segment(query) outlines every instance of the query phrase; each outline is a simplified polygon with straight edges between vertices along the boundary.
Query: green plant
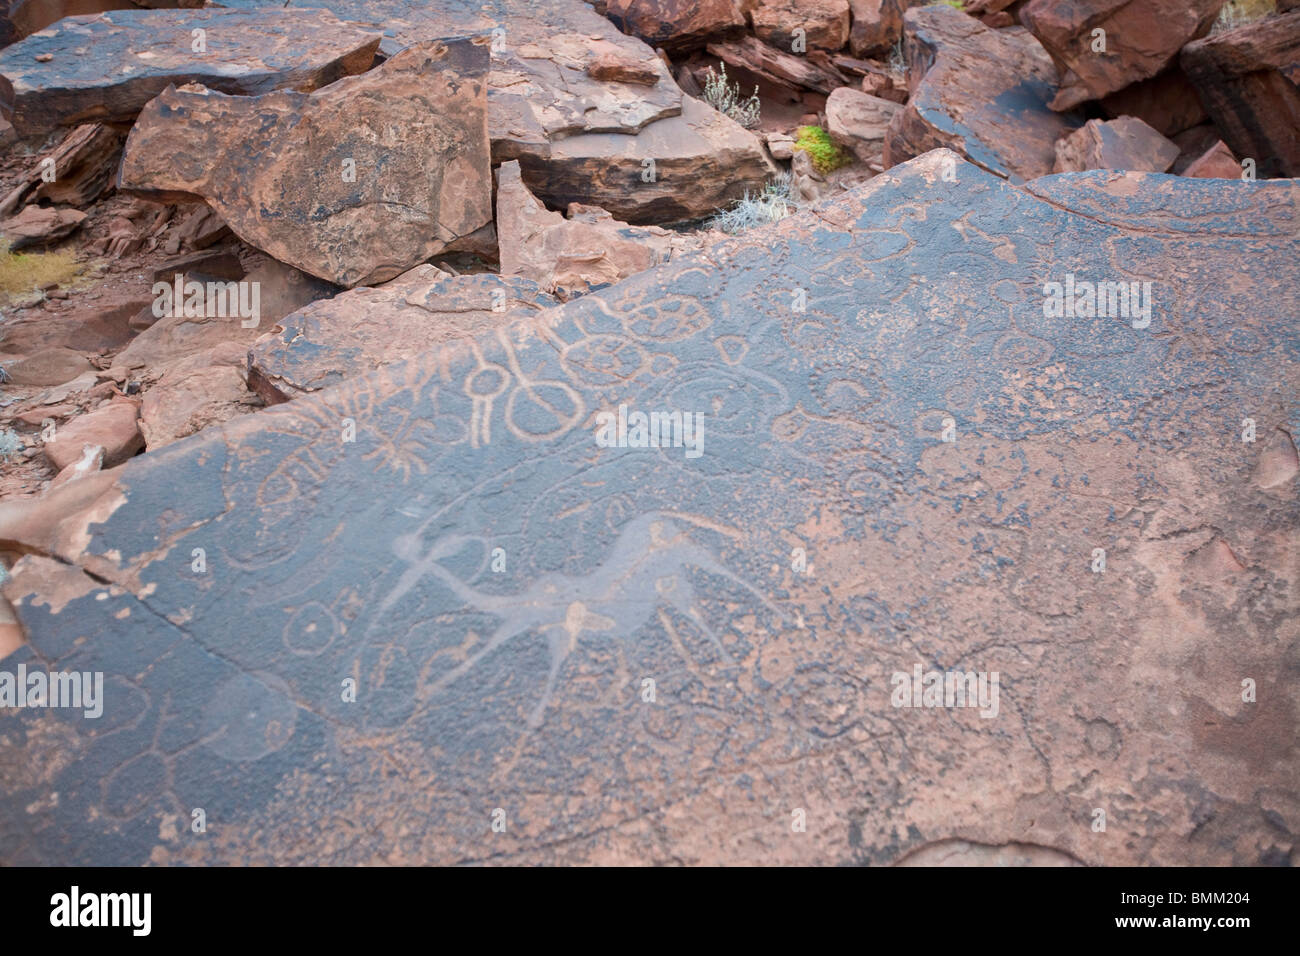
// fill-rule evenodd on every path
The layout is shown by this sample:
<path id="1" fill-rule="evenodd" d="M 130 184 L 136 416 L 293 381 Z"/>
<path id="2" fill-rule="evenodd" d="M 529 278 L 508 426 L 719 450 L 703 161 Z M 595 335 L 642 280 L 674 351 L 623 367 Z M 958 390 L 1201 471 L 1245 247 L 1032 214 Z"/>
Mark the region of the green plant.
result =
<path id="1" fill-rule="evenodd" d="M 745 128 L 753 129 L 759 126 L 761 107 L 757 85 L 752 95 L 746 99 L 741 99 L 739 84 L 729 82 L 726 75 L 725 64 L 721 64 L 721 74 L 709 67 L 703 91 L 704 101 Z"/>
<path id="2" fill-rule="evenodd" d="M 947 5 L 956 9 L 964 12 L 964 4 L 963 0 L 932 0 L 931 5 Z"/>
<path id="3" fill-rule="evenodd" d="M 757 226 L 779 221 L 794 212 L 798 205 L 791 193 L 791 177 L 787 171 L 779 174 L 758 193 L 752 196 L 747 189 L 742 198 L 736 201 L 728 208 L 717 213 L 705 223 L 706 227 L 720 230 L 729 234 L 737 234 Z"/>
<path id="4" fill-rule="evenodd" d="M 825 130 L 819 126 L 802 126 L 798 128 L 793 149 L 802 150 L 808 153 L 816 170 L 820 173 L 825 174 L 847 165 L 852 161 L 851 157 L 836 145 Z"/>

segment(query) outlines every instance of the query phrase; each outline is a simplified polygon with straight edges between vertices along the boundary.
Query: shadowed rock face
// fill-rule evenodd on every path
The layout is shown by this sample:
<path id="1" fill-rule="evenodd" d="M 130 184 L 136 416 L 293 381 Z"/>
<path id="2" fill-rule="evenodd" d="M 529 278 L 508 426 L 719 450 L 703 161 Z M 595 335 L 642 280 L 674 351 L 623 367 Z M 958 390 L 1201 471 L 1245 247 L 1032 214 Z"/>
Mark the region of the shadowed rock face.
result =
<path id="1" fill-rule="evenodd" d="M 491 222 L 492 216 L 486 109 L 487 43 L 480 39 L 457 39 L 411 46 L 364 76 L 347 78 L 314 94 L 279 92 L 260 97 L 231 97 L 197 88 L 170 89 L 149 103 L 126 142 L 119 186 L 146 196 L 204 198 L 242 240 L 305 272 L 346 287 L 385 281 L 411 268 Z"/>
<path id="2" fill-rule="evenodd" d="M 25 136 L 90 121 L 131 122 L 150 99 L 172 84 L 198 83 L 228 94 L 254 95 L 281 89 L 309 91 L 370 68 L 381 38 L 319 10 L 214 10 L 122 11 L 66 19 L 0 52 L 0 85 L 10 83 L 14 127 Z M 203 50 L 196 50 L 193 30 L 204 30 Z"/>
<path id="3" fill-rule="evenodd" d="M 32 642 L 3 663 L 105 672 L 103 717 L 34 709 L 0 711 L 1 821 L 6 862 L 896 862 L 912 854 L 1115 864 L 1252 864 L 1277 857 L 1278 825 L 1296 831 L 1297 569 L 1296 433 L 1300 346 L 1285 298 L 1296 282 L 1300 201 L 1294 183 L 1210 183 L 1151 174 L 1085 173 L 1015 187 L 963 162 L 951 183 L 940 152 L 895 169 L 816 210 L 661 267 L 507 329 L 442 349 L 176 443 L 107 475 L 98 500 L 40 540 L 70 565 L 29 554 L 5 587 Z M 997 710 L 897 706 L 896 674 L 952 669 L 1000 676 Z M 620 403 L 632 411 L 701 413 L 699 447 L 602 447 L 595 433 Z M 1151 282 L 1150 316 L 1062 316 L 1044 303 L 1066 280 Z M 28 532 L 0 507 L 0 538 Z M 791 833 L 793 810 L 806 811 L 807 833 Z M 1107 833 L 1091 832 L 1096 807 L 1107 811 Z M 491 833 L 493 809 L 505 811 L 507 831 Z M 1242 702 L 1245 678 L 1258 682 L 1255 703 Z M 186 825 L 201 806 L 209 832 Z"/>
<path id="4" fill-rule="evenodd" d="M 1181 63 L 1224 140 L 1238 156 L 1255 159 L 1260 175 L 1271 177 L 1300 177 L 1300 9 L 1278 17 L 1270 18 L 1189 44 L 1181 54 Z"/>

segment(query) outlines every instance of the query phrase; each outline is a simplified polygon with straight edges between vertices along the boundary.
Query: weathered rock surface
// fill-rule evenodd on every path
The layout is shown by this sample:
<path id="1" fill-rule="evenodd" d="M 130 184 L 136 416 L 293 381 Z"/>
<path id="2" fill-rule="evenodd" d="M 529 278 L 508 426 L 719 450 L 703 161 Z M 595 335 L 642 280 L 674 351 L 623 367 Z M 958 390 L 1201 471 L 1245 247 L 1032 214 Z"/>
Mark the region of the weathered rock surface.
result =
<path id="1" fill-rule="evenodd" d="M 606 16 L 624 32 L 640 38 L 652 46 L 662 48 L 670 54 L 679 54 L 703 47 L 707 40 L 738 33 L 744 28 L 746 21 L 736 0 L 606 0 Z"/>
<path id="2" fill-rule="evenodd" d="M 587 134 L 567 137 L 550 144 L 544 152 L 522 154 L 518 157 L 527 188 L 549 205 L 563 208 L 574 202 L 601 207 L 620 220 L 633 224 L 664 223 L 703 217 L 761 187 L 776 171 L 756 135 L 700 101 L 684 98 L 681 115 L 654 122 L 633 136 L 611 133 Z"/>
<path id="3" fill-rule="evenodd" d="M 1135 3 L 1112 0 L 1032 0 L 1020 11 L 1020 19 L 1062 67 L 1073 73 L 1078 83 L 1062 85 L 1061 93 L 1052 103 L 1054 109 L 1067 110 L 1089 99 L 1098 99 L 1138 81 L 1154 77 L 1174 62 L 1184 44 L 1209 32 L 1225 0 L 1141 0 Z"/>
<path id="4" fill-rule="evenodd" d="M 328 11 L 281 9 L 270 10 L 127 10 L 68 18 L 0 52 L 0 93 L 12 109 L 11 122 L 23 136 L 90 122 L 131 122 L 148 101 L 172 84 L 198 83 L 229 94 L 254 95 L 281 89 L 309 91 L 371 67 L 380 37 L 338 20 Z M 195 51 L 193 30 L 204 30 L 204 51 Z"/>
<path id="5" fill-rule="evenodd" d="M 130 320 L 143 309 L 151 306 L 152 298 L 128 293 L 98 297 L 78 304 L 68 311 L 24 310 L 5 316 L 0 345 L 0 361 L 8 362 L 15 357 L 30 355 L 47 348 L 71 349 L 83 353 L 93 353 L 121 347 L 131 340 Z"/>
<path id="6" fill-rule="evenodd" d="M 215 424 L 221 424 L 262 404 L 248 388 L 239 368 L 233 365 L 215 362 L 197 367 L 186 367 L 179 364 L 165 370 L 159 380 L 145 393 L 140 409 L 140 429 L 147 449 L 151 452 Z"/>
<path id="7" fill-rule="evenodd" d="M 486 109 L 487 44 L 478 40 L 458 39 L 409 47 L 368 74 L 346 78 L 315 93 L 277 92 L 258 97 L 235 97 L 199 89 L 170 89 L 148 104 L 127 141 L 120 178 L 120 187 L 156 198 L 204 198 L 240 238 L 285 263 L 341 286 L 382 282 L 443 251 L 492 221 Z"/>
<path id="8" fill-rule="evenodd" d="M 766 42 L 783 50 L 795 52 L 795 38 L 802 39 L 805 50 L 818 49 L 837 51 L 844 47 L 848 39 L 850 25 L 849 0 L 751 0 L 747 5 L 754 34 Z"/>
<path id="9" fill-rule="evenodd" d="M 0 0 L 0 48 L 42 29 L 65 17 L 117 10 L 128 10 L 136 8 L 162 9 L 167 8 L 195 8 L 203 6 L 203 0 Z"/>
<path id="10" fill-rule="evenodd" d="M 698 102 L 684 102 L 682 92 L 652 49 L 635 36 L 627 35 L 586 3 L 573 0 L 498 0 L 486 6 L 467 0 L 312 0 L 312 6 L 326 7 L 342 19 L 385 34 L 381 50 L 389 56 L 412 43 L 452 35 L 482 34 L 493 39 L 488 111 L 494 163 L 519 159 L 530 190 L 560 208 L 572 202 L 598 206 L 631 223 L 660 223 L 707 215 L 749 190 L 757 191 L 771 174 L 757 141 L 704 117 Z M 685 46 L 702 46 L 712 35 L 727 36 L 745 23 L 732 1 L 639 3 L 627 8 L 634 14 L 698 24 Z M 642 189 L 646 158 L 670 167 L 685 201 L 666 201 L 663 188 Z M 638 75 L 636 82 L 601 73 L 601 65 L 615 59 L 626 62 L 624 76 Z M 281 8 L 281 0 L 228 0 L 229 5 L 248 9 Z M 679 51 L 682 45 L 647 32 L 653 45 Z M 720 11 L 733 23 L 719 32 L 707 23 Z M 720 149 L 727 165 L 720 167 L 715 157 Z M 647 83 L 652 71 L 659 79 Z"/>
<path id="11" fill-rule="evenodd" d="M 1187 45 L 1179 60 L 1226 143 L 1237 156 L 1255 159 L 1259 175 L 1266 177 L 1300 177 L 1300 9 L 1240 27 Z"/>
<path id="12" fill-rule="evenodd" d="M 122 463 L 145 445 L 138 426 L 138 403 L 131 399 L 117 399 L 58 426 L 54 436 L 43 444 L 43 452 L 59 471 L 81 460 L 86 445 L 103 449 L 102 463 L 106 468 Z"/>
<path id="13" fill-rule="evenodd" d="M 548 292 L 559 294 L 564 299 L 613 283 L 666 261 L 672 254 L 675 234 L 658 227 L 629 226 L 597 208 L 576 206 L 570 219 L 546 209 L 523 184 L 518 162 L 504 163 L 497 172 L 497 227 L 499 242 L 501 275 L 526 277 Z"/>
<path id="14" fill-rule="evenodd" d="M 43 863 L 888 863 L 968 844 L 1096 865 L 1252 865 L 1287 854 L 1295 819 L 1297 609 L 1295 415 L 1300 349 L 1283 304 L 1300 277 L 1287 249 L 1300 225 L 1292 183 L 1213 183 L 1148 174 L 1066 173 L 1019 188 L 960 161 L 952 182 L 941 153 L 892 170 L 820 207 L 541 314 L 202 433 L 175 447 L 68 485 L 92 510 L 61 509 L 59 574 L 29 554 L 4 588 L 32 643 L 4 662 L 105 672 L 104 717 L 30 709 L 0 714 L 0 758 L 11 771 L 0 801 L 5 863 Z M 619 408 L 703 413 L 703 452 L 598 445 L 596 414 Z M 1048 317 L 1044 283 L 1151 280 L 1151 326 L 1118 317 Z M 930 667 L 1001 675 L 999 709 L 894 707 L 895 677 Z M 191 837 L 176 809 L 220 805 L 222 839 Z M 484 844 L 489 808 L 501 806 L 511 822 L 499 841 Z M 790 839 L 790 808 L 808 807 L 808 839 Z M 1090 827 L 1097 806 L 1113 808 L 1103 840 Z M 1242 703 L 1242 675 L 1260 681 L 1257 703 Z M 792 548 L 806 549 L 808 573 L 790 571 Z M 345 703 L 339 685 L 350 676 L 365 690 Z M 793 289 L 807 291 L 807 312 L 791 312 Z M 193 549 L 205 549 L 206 574 L 192 572 Z M 1260 441 L 1239 440 L 1249 412 Z"/>
<path id="15" fill-rule="evenodd" d="M 248 350 L 249 384 L 266 402 L 277 403 L 361 376 L 382 366 L 411 357 L 456 340 L 466 340 L 504 326 L 523 315 L 558 303 L 530 279 L 486 274 L 451 276 L 430 265 L 423 265 L 381 286 L 358 288 L 312 304 L 280 320 L 278 328 L 260 337 Z"/>
<path id="16" fill-rule="evenodd" d="M 845 87 L 835 90 L 828 98 L 826 108 L 827 131 L 835 140 L 866 162 L 879 159 L 883 153 L 884 143 L 892 117 L 902 108 L 900 104 Z"/>
<path id="17" fill-rule="evenodd" d="M 1179 154 L 1179 147 L 1141 120 L 1133 117 L 1122 117 L 1114 120 L 1090 120 L 1082 127 L 1057 142 L 1054 172 L 1072 172 L 1096 169 L 1165 172 L 1171 167 Z"/>
<path id="18" fill-rule="evenodd" d="M 1050 110 L 1047 105 L 1055 92 L 1055 67 L 1035 39 L 1022 31 L 997 31 L 953 8 L 941 5 L 910 9 L 906 14 L 909 103 L 895 115 L 886 139 L 885 166 L 892 166 L 940 146 L 953 149 L 988 171 L 1016 182 L 1051 173 L 1055 159 L 1054 143 L 1079 123 Z"/>
<path id="19" fill-rule="evenodd" d="M 1171 137 L 1206 122 L 1208 118 L 1194 88 L 1180 69 L 1174 66 L 1153 78 L 1135 83 L 1103 99 L 1099 105 L 1109 117 L 1133 116 L 1141 120 L 1162 134 Z"/>

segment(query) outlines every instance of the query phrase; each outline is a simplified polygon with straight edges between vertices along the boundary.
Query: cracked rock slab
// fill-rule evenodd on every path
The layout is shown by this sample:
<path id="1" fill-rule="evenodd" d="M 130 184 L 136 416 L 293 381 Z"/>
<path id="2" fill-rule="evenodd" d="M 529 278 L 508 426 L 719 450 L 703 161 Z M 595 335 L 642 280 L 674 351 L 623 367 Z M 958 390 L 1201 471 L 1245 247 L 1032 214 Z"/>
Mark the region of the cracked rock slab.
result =
<path id="1" fill-rule="evenodd" d="M 242 240 L 293 267 L 343 287 L 384 282 L 439 253 L 492 221 L 486 106 L 488 47 L 485 37 L 432 41 L 405 49 L 368 74 L 343 79 L 313 94 L 282 91 L 255 97 L 235 97 L 199 88 L 169 89 L 147 105 L 126 143 L 120 177 L 121 188 L 151 197 L 204 199 Z"/>
<path id="2" fill-rule="evenodd" d="M 884 164 L 886 168 L 938 147 L 950 148 L 989 171 L 1017 183 L 1053 172 L 1055 142 L 1079 125 L 1079 121 L 1054 112 L 1047 106 L 1056 89 L 1056 67 L 1037 41 L 1023 30 L 995 30 L 947 5 L 911 8 L 905 15 L 908 88 L 913 92 L 905 107 L 894 115 L 885 139 Z"/>
<path id="3" fill-rule="evenodd" d="M 97 576 L 47 593 L 30 554 L 4 588 L 31 643 L 4 661 L 105 672 L 105 713 L 0 712 L 0 766 L 12 768 L 0 801 L 5 863 L 113 864 L 390 863 L 895 863 L 923 850 L 930 858 L 1128 865 L 1250 865 L 1289 859 L 1295 830 L 1300 586 L 1296 473 L 1300 345 L 1284 303 L 1300 275 L 1291 250 L 1300 220 L 1293 182 L 1210 182 L 1155 174 L 1063 173 L 1020 188 L 941 151 L 895 168 L 819 206 L 538 314 L 217 427 L 89 481 L 112 480 L 89 515 L 60 510 L 70 574 Z M 1150 317 L 1054 312 L 1044 300 L 1070 274 L 1078 282 L 1151 282 Z M 647 447 L 607 440 L 620 404 L 632 411 L 702 413 L 703 441 Z M 928 706 L 897 690 L 930 669 L 999 677 L 997 704 Z M 190 807 L 209 808 L 209 835 L 185 827 Z M 506 833 L 488 836 L 493 807 L 507 814 Z M 794 809 L 806 810 L 807 834 L 791 834 Z M 1107 832 L 1092 832 L 1095 808 L 1107 811 Z M 1257 441 L 1241 441 L 1243 417 L 1253 419 Z"/>
<path id="4" fill-rule="evenodd" d="M 326 11 L 283 9 L 273 11 L 209 10 L 122 10 L 94 15 L 67 17 L 0 52 L 0 90 L 14 126 L 22 136 L 90 122 L 130 123 L 150 99 L 174 84 L 198 83 L 227 94 L 256 95 L 284 88 L 307 92 L 370 68 L 381 38 L 376 34 L 342 22 Z M 195 30 L 202 31 L 202 48 L 196 47 Z"/>
<path id="5" fill-rule="evenodd" d="M 386 364 L 409 358 L 456 339 L 470 339 L 530 312 L 558 304 L 532 279 L 486 274 L 451 276 L 430 265 L 422 265 L 380 286 L 358 288 L 312 304 L 280 320 L 277 329 L 259 338 L 248 350 L 249 385 L 268 402 L 277 403 L 355 378 Z"/>

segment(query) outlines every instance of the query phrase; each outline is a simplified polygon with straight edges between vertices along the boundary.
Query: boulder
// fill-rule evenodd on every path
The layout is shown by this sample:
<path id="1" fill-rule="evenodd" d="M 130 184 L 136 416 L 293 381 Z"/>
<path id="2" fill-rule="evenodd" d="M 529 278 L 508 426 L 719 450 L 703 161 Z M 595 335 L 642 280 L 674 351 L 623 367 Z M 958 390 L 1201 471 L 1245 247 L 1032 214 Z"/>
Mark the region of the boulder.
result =
<path id="1" fill-rule="evenodd" d="M 138 403 L 131 399 L 114 399 L 96 409 L 57 426 L 53 437 L 44 442 L 43 449 L 46 456 L 56 469 L 61 470 L 82 460 L 86 446 L 102 448 L 102 466 L 111 467 L 121 463 L 139 451 L 145 445 L 138 426 Z"/>
<path id="2" fill-rule="evenodd" d="M 130 123 L 150 100 L 171 85 L 198 83 L 229 94 L 256 95 L 280 89 L 309 91 L 370 68 L 379 42 L 378 35 L 341 22 L 324 10 L 277 9 L 273 10 L 122 10 L 94 15 L 69 17 L 0 52 L 0 90 L 12 109 L 11 121 L 22 136 L 44 133 L 58 127 L 94 122 Z M 204 53 L 194 51 L 194 30 L 203 31 Z"/>
<path id="3" fill-rule="evenodd" d="M 28 206 L 16 215 L 0 223 L 0 237 L 7 241 L 10 249 L 17 250 L 32 246 L 42 246 L 55 243 L 67 237 L 80 228 L 86 219 L 86 214 L 78 210 L 65 207 L 51 207 Z"/>
<path id="4" fill-rule="evenodd" d="M 852 151 L 863 162 L 878 161 L 883 152 L 885 138 L 892 118 L 902 108 L 898 103 L 845 87 L 835 90 L 828 98 L 826 108 L 827 131 L 839 144 Z"/>
<path id="5" fill-rule="evenodd" d="M 1133 117 L 1122 117 L 1114 120 L 1090 120 L 1083 127 L 1057 141 L 1054 172 L 1073 172 L 1096 169 L 1166 172 L 1179 156 L 1179 147 L 1142 121 Z"/>
<path id="6" fill-rule="evenodd" d="M 19 773 L 0 794 L 0 830 L 25 835 L 5 849 L 10 864 L 199 865 L 412 863 L 880 865 L 958 855 L 1122 866 L 1252 866 L 1276 859 L 1294 776 L 1292 714 L 1300 703 L 1294 629 L 1280 628 L 1300 601 L 1293 419 L 1281 399 L 1300 388 L 1297 365 L 1276 338 L 1300 265 L 1279 254 L 1297 230 L 1292 184 L 1221 182 L 1099 171 L 1048 177 L 1021 188 L 942 152 L 920 158 L 793 216 L 565 304 L 202 432 L 174 447 L 56 489 L 85 498 L 108 482 L 88 511 L 61 507 L 66 572 L 94 574 L 79 592 L 59 591 L 29 553 L 4 587 L 30 641 L 11 662 L 74 660 L 126 697 L 99 722 L 29 707 L 4 717 Z M 1150 281 L 1150 323 L 1044 309 L 1068 274 L 1082 281 Z M 969 674 L 987 699 L 928 708 L 908 692 L 932 671 Z M 703 431 L 643 448 L 635 413 L 702 413 Z M 222 802 L 222 840 L 193 840 L 176 810 Z M 508 813 L 510 841 L 483 845 L 491 807 Z M 808 806 L 817 833 L 790 839 L 790 808 Z M 1094 807 L 1114 807 L 1104 839 L 1092 830 Z M 1255 418 L 1259 442 L 1240 441 L 1242 408 Z M 1242 674 L 1260 682 L 1258 702 L 1242 703 Z M 359 674 L 363 693 L 344 701 L 339 681 Z M 807 293 L 807 312 L 791 315 L 793 289 Z"/>
<path id="7" fill-rule="evenodd" d="M 1185 169 L 1182 175 L 1195 178 L 1241 179 L 1242 167 L 1225 143 L 1218 141 L 1215 145 L 1194 161 Z"/>
<path id="8" fill-rule="evenodd" d="M 920 0 L 849 0 L 852 20 L 849 39 L 849 47 L 855 56 L 879 55 L 887 53 L 893 45 L 902 39 L 904 28 L 903 16 L 909 7 L 917 4 Z"/>
<path id="9" fill-rule="evenodd" d="M 837 51 L 844 47 L 848 39 L 850 25 L 849 0 L 750 0 L 747 6 L 754 34 L 764 41 L 782 50 L 794 52 L 804 52 L 796 48 L 796 39 L 802 39 L 803 50 L 819 49 Z"/>
<path id="10" fill-rule="evenodd" d="M 885 140 L 884 164 L 886 168 L 938 147 L 950 147 L 988 171 L 1017 182 L 1051 173 L 1055 161 L 1055 142 L 1078 126 L 1080 121 L 1047 108 L 1055 92 L 1055 67 L 1036 39 L 1023 32 L 993 30 L 952 7 L 940 5 L 912 8 L 906 14 L 908 69 L 908 87 L 913 93 L 905 108 L 895 113 Z"/>
<path id="11" fill-rule="evenodd" d="M 205 199 L 241 240 L 304 272 L 345 287 L 384 281 L 441 252 L 492 221 L 486 109 L 487 44 L 472 38 L 411 46 L 365 75 L 345 78 L 315 93 L 279 92 L 239 98 L 199 88 L 170 89 L 148 104 L 127 141 L 120 177 L 120 187 L 153 198 Z"/>
<path id="12" fill-rule="evenodd" d="M 564 209 L 571 201 L 598 206 L 631 223 L 662 222 L 708 215 L 719 206 L 761 188 L 769 174 L 758 142 L 706 117 L 694 102 L 687 103 L 663 60 L 624 23 L 627 33 L 580 0 L 496 0 L 486 8 L 456 0 L 312 0 L 310 6 L 327 8 L 343 20 L 384 34 L 380 52 L 389 57 L 411 44 L 452 35 L 488 34 L 492 41 L 488 117 L 494 164 L 519 159 L 528 187 L 550 204 Z M 668 18 L 662 23 L 689 24 L 687 47 L 701 47 L 711 38 L 741 31 L 745 20 L 731 0 L 683 3 L 652 0 L 627 7 L 629 17 Z M 636 196 L 649 157 L 678 177 L 700 175 L 699 181 L 677 182 L 683 202 L 665 202 L 661 187 Z M 282 9 L 282 0 L 223 0 L 224 5 L 253 10 Z M 673 26 L 662 35 L 646 31 L 650 43 L 676 53 L 683 47 L 672 40 Z M 723 150 L 726 174 L 718 175 L 715 151 Z M 718 14 L 729 24 L 719 31 L 707 25 Z M 604 72 L 611 61 L 622 63 L 613 73 Z M 618 21 L 619 5 L 612 4 L 609 15 Z"/>
<path id="13" fill-rule="evenodd" d="M 16 385 L 49 386 L 64 385 L 92 369 L 84 354 L 61 345 L 49 345 L 15 359 L 6 358 L 3 381 Z"/>
<path id="14" fill-rule="evenodd" d="M 222 423 L 252 410 L 261 403 L 248 388 L 238 368 L 226 364 L 215 364 L 210 366 L 191 369 L 172 368 L 165 371 L 157 382 L 145 392 L 140 409 L 140 428 L 146 448 L 150 452 L 196 433 L 209 426 Z"/>
<path id="15" fill-rule="evenodd" d="M 578 214 L 569 219 L 544 207 L 524 185 L 518 162 L 504 163 L 497 172 L 497 226 L 500 250 L 501 276 L 521 276 L 537 283 L 543 289 L 565 299 L 620 280 L 670 259 L 675 234 L 657 227 L 640 227 L 617 221 L 604 210 L 576 205 Z"/>
<path id="16" fill-rule="evenodd" d="M 523 152 L 518 157 L 525 185 L 549 206 L 563 208 L 574 202 L 598 206 L 620 220 L 634 224 L 663 223 L 701 218 L 760 188 L 776 171 L 756 135 L 702 102 L 688 97 L 682 102 L 682 114 L 653 122 L 635 135 L 596 133 L 565 137 L 540 150 Z"/>
<path id="17" fill-rule="evenodd" d="M 738 34 L 745 28 L 746 21 L 736 0 L 606 0 L 606 16 L 625 33 L 638 37 L 653 47 L 661 48 L 671 55 L 680 55 L 703 47 L 708 40 Z"/>
<path id="18" fill-rule="evenodd" d="M 1020 10 L 1020 19 L 1065 71 L 1069 70 L 1078 82 L 1062 85 L 1061 93 L 1052 102 L 1053 109 L 1068 110 L 1090 99 L 1099 99 L 1139 81 L 1154 77 L 1173 64 L 1184 44 L 1210 31 L 1225 0 L 1142 0 L 1138 2 L 1117 2 L 1113 0 L 1031 0 Z"/>
<path id="19" fill-rule="evenodd" d="M 376 369 L 454 341 L 472 339 L 523 315 L 557 303 L 530 279 L 484 274 L 451 276 L 430 265 L 422 265 L 380 286 L 356 288 L 330 299 L 321 300 L 281 319 L 278 327 L 259 338 L 248 350 L 249 385 L 268 403 L 275 404 L 365 375 Z"/>
<path id="20" fill-rule="evenodd" d="M 1254 159 L 1260 177 L 1300 177 L 1300 68 L 1300 9 L 1232 29 L 1187 45 L 1180 56 L 1181 64 L 1225 142 L 1238 157 Z"/>

